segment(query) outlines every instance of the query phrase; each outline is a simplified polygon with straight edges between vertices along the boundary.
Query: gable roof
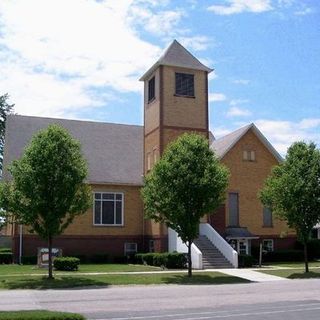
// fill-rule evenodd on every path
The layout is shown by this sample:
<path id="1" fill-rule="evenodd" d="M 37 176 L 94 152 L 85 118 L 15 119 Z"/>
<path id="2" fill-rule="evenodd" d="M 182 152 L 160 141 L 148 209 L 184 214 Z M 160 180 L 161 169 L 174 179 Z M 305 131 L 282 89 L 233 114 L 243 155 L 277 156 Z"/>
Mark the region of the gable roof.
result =
<path id="1" fill-rule="evenodd" d="M 14 160 L 19 158 L 22 154 L 24 149 L 36 132 L 47 127 L 50 124 L 58 124 L 68 130 L 72 136 L 80 141 L 82 148 L 82 152 L 88 163 L 88 176 L 87 181 L 90 183 L 104 184 L 102 183 L 118 184 L 142 185 L 143 163 L 143 126 L 127 125 L 86 121 L 46 118 L 15 115 L 11 115 L 7 117 L 6 130 L 6 141 L 4 153 L 4 168 Z M 9 176 L 8 171 L 4 169 L 4 178 L 8 180 Z"/>
<path id="2" fill-rule="evenodd" d="M 211 148 L 220 159 L 224 157 L 234 146 L 247 132 L 251 129 L 257 137 L 277 160 L 278 162 L 282 162 L 284 160 L 281 156 L 267 139 L 255 125 L 252 123 L 245 126 L 225 136 L 215 140 L 210 144 Z"/>
<path id="3" fill-rule="evenodd" d="M 213 69 L 207 67 L 203 64 L 196 58 L 185 48 L 175 39 L 159 59 L 139 80 L 142 81 L 146 80 L 154 71 L 158 66 L 162 65 L 179 67 L 193 69 L 197 70 L 206 71 L 210 73 Z"/>

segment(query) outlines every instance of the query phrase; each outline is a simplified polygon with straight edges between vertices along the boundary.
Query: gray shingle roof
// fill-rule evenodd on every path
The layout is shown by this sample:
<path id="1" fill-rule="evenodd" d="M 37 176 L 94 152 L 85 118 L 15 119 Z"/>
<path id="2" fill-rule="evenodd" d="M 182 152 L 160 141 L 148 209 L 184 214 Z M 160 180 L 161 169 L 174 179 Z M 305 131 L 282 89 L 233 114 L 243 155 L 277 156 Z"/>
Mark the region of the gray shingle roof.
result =
<path id="1" fill-rule="evenodd" d="M 192 69 L 206 71 L 210 73 L 213 69 L 207 67 L 203 64 L 178 42 L 179 41 L 174 40 L 164 53 L 159 59 L 140 79 L 140 81 L 146 80 L 150 75 L 158 66 L 162 65 L 173 66 Z"/>
<path id="2" fill-rule="evenodd" d="M 82 146 L 82 152 L 88 163 L 89 171 L 88 182 L 93 183 L 106 183 L 123 184 L 142 185 L 143 163 L 143 127 L 139 126 L 71 120 L 12 115 L 7 118 L 6 141 L 4 159 L 4 168 L 15 159 L 20 157 L 26 145 L 30 142 L 31 138 L 37 131 L 46 127 L 50 124 L 55 123 L 61 125 L 69 131 L 73 137 L 79 140 Z M 8 178 L 8 173 L 5 169 L 4 174 L 4 179 Z"/>
<path id="3" fill-rule="evenodd" d="M 212 141 L 210 145 L 211 148 L 220 159 L 224 157 L 242 137 L 251 129 L 258 138 L 280 163 L 284 160 L 281 156 L 257 127 L 252 123 L 236 130 L 225 136 L 218 139 Z"/>

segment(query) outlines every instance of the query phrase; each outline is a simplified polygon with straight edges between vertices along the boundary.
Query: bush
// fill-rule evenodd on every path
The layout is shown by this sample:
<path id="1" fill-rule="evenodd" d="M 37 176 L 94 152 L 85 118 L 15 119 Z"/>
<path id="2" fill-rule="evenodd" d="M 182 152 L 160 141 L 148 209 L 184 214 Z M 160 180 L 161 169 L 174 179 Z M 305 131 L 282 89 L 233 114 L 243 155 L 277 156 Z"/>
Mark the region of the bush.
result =
<path id="1" fill-rule="evenodd" d="M 307 245 L 308 259 L 311 260 L 320 258 L 320 240 L 318 239 L 310 239 L 307 243 Z M 296 245 L 296 249 L 304 251 L 303 250 L 304 248 L 302 243 L 301 242 L 297 242 Z"/>
<path id="2" fill-rule="evenodd" d="M 299 250 L 280 250 L 276 251 L 268 252 L 264 254 L 263 253 L 262 261 L 265 262 L 287 262 L 302 261 L 304 260 L 304 256 L 303 251 Z"/>
<path id="3" fill-rule="evenodd" d="M 61 271 L 74 271 L 78 270 L 78 267 L 80 263 L 80 259 L 75 257 L 58 257 L 54 259 L 53 264 L 55 269 Z"/>
<path id="4" fill-rule="evenodd" d="M 239 254 L 238 257 L 238 267 L 241 268 L 248 268 L 253 266 L 255 259 L 251 255 Z"/>
<path id="5" fill-rule="evenodd" d="M 185 268 L 187 263 L 187 260 L 185 254 L 176 252 L 171 253 L 139 253 L 135 255 L 135 262 L 139 264 L 146 264 L 152 266 L 161 266 L 165 267 L 169 269 L 173 269 L 178 268 L 178 269 Z"/>
<path id="6" fill-rule="evenodd" d="M 13 261 L 13 255 L 11 251 L 11 253 L 7 252 L 0 252 L 0 264 L 11 264 Z"/>
<path id="7" fill-rule="evenodd" d="M 36 265 L 37 263 L 37 256 L 22 256 L 21 263 L 25 265 Z"/>
<path id="8" fill-rule="evenodd" d="M 0 253 L 12 253 L 12 249 L 10 248 L 0 248 Z"/>

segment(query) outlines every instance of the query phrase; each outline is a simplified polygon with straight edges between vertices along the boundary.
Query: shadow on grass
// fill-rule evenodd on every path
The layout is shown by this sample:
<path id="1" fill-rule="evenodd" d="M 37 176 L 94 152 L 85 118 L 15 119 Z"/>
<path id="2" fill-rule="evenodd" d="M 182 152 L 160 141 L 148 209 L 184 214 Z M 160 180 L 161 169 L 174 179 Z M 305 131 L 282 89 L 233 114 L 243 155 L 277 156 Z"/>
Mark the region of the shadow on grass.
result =
<path id="1" fill-rule="evenodd" d="M 51 280 L 45 277 L 41 277 L 37 278 L 33 277 L 28 278 L 6 279 L 0 280 L 0 288 L 7 289 L 62 289 L 66 288 L 73 289 L 79 289 L 83 287 L 92 287 L 92 289 L 96 287 L 104 287 L 108 286 L 108 283 L 90 278 L 72 277 L 64 276 L 66 277 L 57 277 Z"/>
<path id="2" fill-rule="evenodd" d="M 316 278 L 320 278 L 320 273 L 318 272 L 311 272 L 313 271 L 309 272 L 305 273 L 306 272 L 300 273 L 294 273 L 287 277 L 290 279 L 301 279 Z"/>
<path id="3" fill-rule="evenodd" d="M 163 277 L 163 282 L 167 284 L 186 284 L 190 285 L 191 284 L 198 285 L 219 284 L 224 284 L 245 283 L 249 283 L 250 281 L 248 280 L 232 276 L 224 275 L 217 275 L 213 276 L 207 275 L 201 275 L 193 274 L 191 278 L 186 275 L 171 275 L 170 277 L 164 278 Z"/>

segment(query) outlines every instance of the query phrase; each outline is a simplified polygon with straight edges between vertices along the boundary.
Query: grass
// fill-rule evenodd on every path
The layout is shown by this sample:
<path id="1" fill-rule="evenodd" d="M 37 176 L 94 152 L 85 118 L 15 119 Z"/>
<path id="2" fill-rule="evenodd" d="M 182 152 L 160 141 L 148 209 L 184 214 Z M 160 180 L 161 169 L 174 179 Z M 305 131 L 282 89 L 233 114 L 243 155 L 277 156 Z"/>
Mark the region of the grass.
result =
<path id="1" fill-rule="evenodd" d="M 78 273 L 101 272 L 126 272 L 147 271 L 157 271 L 162 269 L 157 267 L 138 265 L 114 264 L 84 264 L 79 267 Z M 0 280 L 2 276 L 25 274 L 47 274 L 47 269 L 39 268 L 34 265 L 16 265 L 0 265 Z M 55 274 L 60 274 L 64 272 L 55 271 Z"/>
<path id="2" fill-rule="evenodd" d="M 0 320 L 82 320 L 86 319 L 81 315 L 72 313 L 59 312 L 55 312 L 43 310 L 33 310 L 29 311 L 0 311 Z"/>
<path id="3" fill-rule="evenodd" d="M 281 269 L 277 270 L 258 271 L 267 274 L 273 275 L 290 279 L 301 279 L 316 278 L 320 278 L 320 269 L 314 269 L 311 271 L 310 271 L 307 273 L 304 272 L 304 269 Z"/>
<path id="4" fill-rule="evenodd" d="M 274 262 L 272 263 L 266 263 L 262 266 L 274 267 L 291 268 L 293 268 L 297 269 L 304 268 L 304 262 Z M 309 263 L 309 268 L 320 268 L 320 261 L 312 261 L 310 262 Z"/>
<path id="5" fill-rule="evenodd" d="M 247 280 L 227 275 L 217 272 L 206 272 L 200 273 L 196 272 L 192 278 L 187 277 L 187 273 L 180 273 L 136 274 L 114 275 L 87 275 L 87 276 L 72 274 L 70 276 L 56 275 L 54 280 L 49 280 L 43 277 L 35 276 L 24 277 L 22 276 L 9 277 L 0 279 L 0 289 L 50 289 L 71 288 L 92 286 L 127 285 L 138 285 L 161 284 L 220 284 L 243 283 L 249 282 Z"/>

